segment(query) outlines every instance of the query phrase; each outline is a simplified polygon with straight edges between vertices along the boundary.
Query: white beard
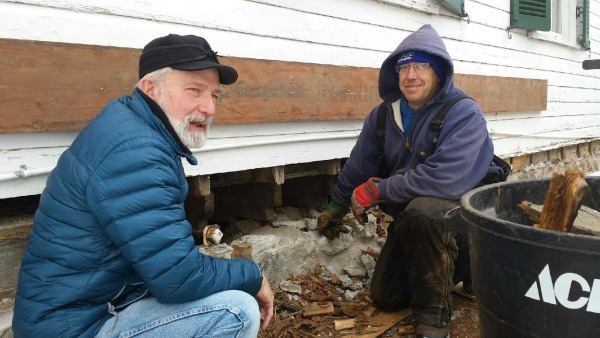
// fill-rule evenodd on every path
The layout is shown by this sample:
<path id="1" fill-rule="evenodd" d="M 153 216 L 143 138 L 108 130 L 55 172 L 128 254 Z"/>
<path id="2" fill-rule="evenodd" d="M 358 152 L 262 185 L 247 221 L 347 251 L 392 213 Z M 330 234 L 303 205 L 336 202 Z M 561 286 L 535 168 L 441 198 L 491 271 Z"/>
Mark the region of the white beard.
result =
<path id="1" fill-rule="evenodd" d="M 207 117 L 203 114 L 189 115 L 182 121 L 177 120 L 171 117 L 169 113 L 165 109 L 165 112 L 172 126 L 182 143 L 190 149 L 195 148 L 199 148 L 203 146 L 206 141 L 209 128 L 212 122 L 212 117 Z M 204 121 L 205 129 L 204 131 L 190 131 L 189 128 L 190 123 L 195 122 L 201 122 Z"/>
<path id="2" fill-rule="evenodd" d="M 209 128 L 212 123 L 212 116 L 209 117 L 203 114 L 187 115 L 183 121 L 174 119 L 170 113 L 171 111 L 170 107 L 167 105 L 166 100 L 162 93 L 162 87 L 159 91 L 159 96 L 158 103 L 165 113 L 178 137 L 185 146 L 191 149 L 194 148 L 201 148 L 206 141 Z M 203 131 L 189 131 L 189 125 L 193 122 L 204 122 L 205 130 Z"/>

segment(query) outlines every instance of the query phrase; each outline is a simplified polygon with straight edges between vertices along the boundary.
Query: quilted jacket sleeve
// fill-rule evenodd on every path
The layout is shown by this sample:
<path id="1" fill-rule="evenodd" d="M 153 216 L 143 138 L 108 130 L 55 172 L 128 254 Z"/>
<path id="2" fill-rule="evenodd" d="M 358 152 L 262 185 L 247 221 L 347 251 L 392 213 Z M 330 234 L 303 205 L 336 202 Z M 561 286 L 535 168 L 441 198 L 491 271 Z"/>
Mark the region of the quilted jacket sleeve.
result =
<path id="1" fill-rule="evenodd" d="M 167 144 L 148 137 L 140 137 L 123 142 L 104 159 L 91 177 L 87 191 L 87 203 L 98 221 L 120 253 L 143 279 L 147 287 L 160 303 L 177 303 L 199 299 L 220 291 L 238 289 L 255 296 L 260 288 L 262 278 L 257 265 L 249 260 L 241 259 L 231 260 L 211 257 L 200 254 L 191 235 L 191 226 L 186 220 L 183 204 L 187 193 L 187 187 L 180 160 L 171 150 Z"/>

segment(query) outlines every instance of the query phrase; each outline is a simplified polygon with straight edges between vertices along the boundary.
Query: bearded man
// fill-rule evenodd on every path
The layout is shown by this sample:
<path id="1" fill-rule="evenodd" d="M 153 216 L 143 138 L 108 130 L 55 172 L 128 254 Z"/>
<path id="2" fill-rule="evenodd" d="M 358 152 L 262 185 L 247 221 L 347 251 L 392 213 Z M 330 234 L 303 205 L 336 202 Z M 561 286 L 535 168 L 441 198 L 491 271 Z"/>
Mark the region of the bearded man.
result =
<path id="1" fill-rule="evenodd" d="M 198 162 L 189 149 L 203 146 L 219 98 L 220 86 L 234 83 L 238 76 L 235 69 L 219 63 L 209 44 L 202 37 L 171 34 L 151 41 L 144 49 L 139 62 L 139 81 L 133 94 L 114 99 L 96 116 L 62 155 L 49 177 L 42 195 L 20 271 L 12 326 L 15 337 L 108 337 L 125 336 L 148 337 L 256 337 L 260 328 L 265 328 L 273 314 L 273 294 L 267 280 L 254 262 L 244 259 L 229 260 L 202 255 L 195 245 L 183 205 L 189 191 L 180 157 L 195 166 Z"/>

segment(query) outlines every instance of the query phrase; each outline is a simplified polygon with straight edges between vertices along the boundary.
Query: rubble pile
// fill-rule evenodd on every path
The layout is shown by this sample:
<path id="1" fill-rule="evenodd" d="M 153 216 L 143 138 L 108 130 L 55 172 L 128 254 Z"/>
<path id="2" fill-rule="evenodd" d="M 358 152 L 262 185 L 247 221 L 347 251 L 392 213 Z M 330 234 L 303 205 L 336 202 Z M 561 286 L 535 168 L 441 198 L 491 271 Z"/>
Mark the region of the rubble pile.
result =
<path id="1" fill-rule="evenodd" d="M 328 271 L 326 267 L 317 266 L 313 274 L 295 276 L 273 288 L 275 296 L 275 314 L 270 324 L 266 330 L 260 332 L 259 337 L 325 337 L 367 334 L 375 323 L 370 320 L 376 312 L 369 297 L 367 281 L 346 275 L 338 276 Z"/>

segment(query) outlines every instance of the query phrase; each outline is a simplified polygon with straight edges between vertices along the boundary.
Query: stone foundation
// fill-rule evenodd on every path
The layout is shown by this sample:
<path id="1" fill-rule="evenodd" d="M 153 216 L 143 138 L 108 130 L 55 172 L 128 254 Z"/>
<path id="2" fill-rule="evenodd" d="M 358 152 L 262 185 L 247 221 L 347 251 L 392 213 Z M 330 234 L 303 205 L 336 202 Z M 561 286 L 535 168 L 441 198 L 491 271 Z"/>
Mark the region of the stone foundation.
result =
<path id="1" fill-rule="evenodd" d="M 551 177 L 554 172 L 562 174 L 568 169 L 573 169 L 590 173 L 600 171 L 600 141 L 589 142 L 540 152 L 536 153 L 513 157 L 509 159 L 504 158 L 511 164 L 513 171 L 507 180 L 515 180 L 533 178 Z"/>

